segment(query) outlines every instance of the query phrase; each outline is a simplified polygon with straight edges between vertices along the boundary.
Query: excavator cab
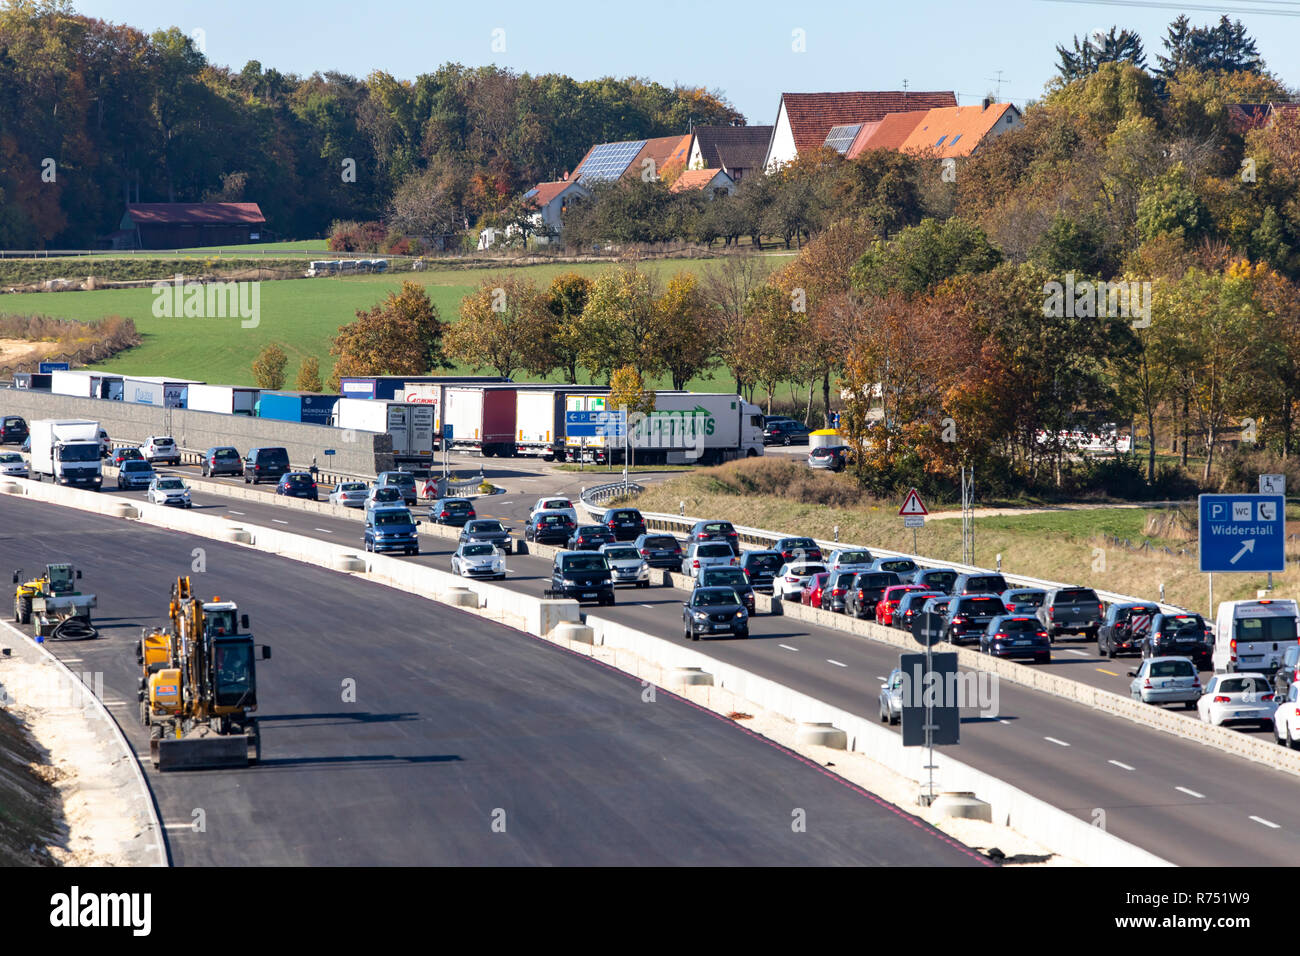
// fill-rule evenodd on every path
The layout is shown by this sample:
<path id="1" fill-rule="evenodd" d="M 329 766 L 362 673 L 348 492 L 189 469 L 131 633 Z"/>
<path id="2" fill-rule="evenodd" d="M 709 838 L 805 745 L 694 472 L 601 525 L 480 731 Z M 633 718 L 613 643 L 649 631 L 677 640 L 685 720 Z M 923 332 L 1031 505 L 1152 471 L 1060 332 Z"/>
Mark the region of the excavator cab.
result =
<path id="1" fill-rule="evenodd" d="M 46 577 L 48 593 L 55 595 L 60 595 L 70 593 L 75 589 L 75 578 L 81 578 L 80 570 L 74 572 L 72 565 L 68 564 L 51 564 L 46 566 Z"/>

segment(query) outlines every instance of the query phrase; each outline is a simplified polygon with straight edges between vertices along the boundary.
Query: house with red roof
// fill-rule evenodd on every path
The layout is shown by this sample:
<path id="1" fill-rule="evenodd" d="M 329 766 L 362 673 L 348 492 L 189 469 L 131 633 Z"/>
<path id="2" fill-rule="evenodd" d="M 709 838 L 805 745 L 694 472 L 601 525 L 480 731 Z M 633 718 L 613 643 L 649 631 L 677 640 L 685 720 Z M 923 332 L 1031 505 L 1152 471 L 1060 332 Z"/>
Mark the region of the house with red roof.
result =
<path id="1" fill-rule="evenodd" d="M 958 105 L 953 91 L 861 91 L 828 93 L 782 93 L 777 116 L 769 141 L 764 163 L 766 169 L 771 170 L 794 160 L 801 152 L 822 147 L 832 127 L 875 123 L 890 114 Z"/>
<path id="2" fill-rule="evenodd" d="M 747 175 L 763 170 L 773 126 L 699 126 L 693 130 L 687 165 L 689 169 L 721 169 L 737 184 Z"/>
<path id="3" fill-rule="evenodd" d="M 702 168 L 704 169 L 685 169 L 674 181 L 670 187 L 670 192 L 677 193 L 692 191 L 703 191 L 710 199 L 733 194 L 737 188 L 733 178 L 723 169 Z"/>
<path id="4" fill-rule="evenodd" d="M 1019 110 L 1012 103 L 993 103 L 988 98 L 979 105 L 932 109 L 925 114 L 898 148 L 904 152 L 930 155 L 942 158 L 958 158 L 970 156 L 982 145 L 1009 131 L 1023 126 L 1023 121 Z"/>
<path id="5" fill-rule="evenodd" d="M 691 134 L 681 136 L 658 137 L 649 139 L 598 144 L 590 148 L 569 177 L 589 185 L 596 182 L 647 177 L 658 178 L 660 171 L 675 165 L 685 167 L 691 146 Z"/>

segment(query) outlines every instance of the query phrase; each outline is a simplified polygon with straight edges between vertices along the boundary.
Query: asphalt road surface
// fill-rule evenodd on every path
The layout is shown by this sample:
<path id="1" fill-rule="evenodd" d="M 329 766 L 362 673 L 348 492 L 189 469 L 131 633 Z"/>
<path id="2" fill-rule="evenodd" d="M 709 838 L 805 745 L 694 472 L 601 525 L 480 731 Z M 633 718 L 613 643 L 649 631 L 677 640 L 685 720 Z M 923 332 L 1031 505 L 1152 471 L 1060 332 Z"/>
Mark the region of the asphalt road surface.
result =
<path id="1" fill-rule="evenodd" d="M 273 659 L 258 665 L 263 761 L 247 769 L 159 774 L 143 761 L 164 824 L 171 861 L 181 865 L 674 865 L 980 865 L 985 860 L 932 828 L 778 746 L 663 691 L 646 703 L 638 680 L 503 626 L 380 585 L 231 545 L 20 499 L 0 496 L 0 565 L 33 571 L 46 562 L 73 560 L 84 572 L 82 589 L 96 593 L 99 640 L 49 644 L 77 672 L 102 672 L 106 702 L 142 758 L 149 745 L 137 718 L 135 645 L 142 625 L 163 623 L 171 582 L 203 561 L 192 577 L 197 595 L 234 600 L 250 616 L 257 641 L 273 646 Z M 806 831 L 791 826 L 796 809 L 805 811 Z M 256 505 L 295 520 L 314 516 Z M 203 833 L 192 827 L 202 809 Z"/>
<path id="2" fill-rule="evenodd" d="M 955 756 L 1091 823 L 1103 819 L 1109 831 L 1180 865 L 1292 865 L 1300 852 L 1300 805 L 1294 800 L 1300 781 L 1295 776 L 1022 687 L 1002 683 L 998 689 L 997 717 L 987 717 L 972 709 L 963 712 L 962 741 Z M 748 641 L 717 640 L 697 645 L 700 650 L 844 709 L 874 718 L 879 684 L 897 662 L 897 650 L 843 632 L 779 617 L 756 617 Z M 195 493 L 195 509 L 361 548 L 361 521 L 291 510 L 277 505 L 269 494 L 266 504 Z M 619 590 L 619 606 L 590 612 L 666 638 L 681 639 L 681 592 L 658 588 L 647 591 Z M 1098 668 L 1126 671 L 1098 658 L 1069 654 L 1070 646 L 1056 648 L 1052 665 L 1072 677 L 1124 693 L 1129 678 L 1103 674 Z M 514 555 L 507 560 L 511 572 L 505 586 L 539 597 L 547 584 L 550 562 L 533 556 Z M 539 481 L 523 495 L 512 493 L 476 501 L 480 516 L 506 517 L 552 489 Z M 422 555 L 406 559 L 446 569 L 455 542 L 426 535 L 421 538 Z"/>

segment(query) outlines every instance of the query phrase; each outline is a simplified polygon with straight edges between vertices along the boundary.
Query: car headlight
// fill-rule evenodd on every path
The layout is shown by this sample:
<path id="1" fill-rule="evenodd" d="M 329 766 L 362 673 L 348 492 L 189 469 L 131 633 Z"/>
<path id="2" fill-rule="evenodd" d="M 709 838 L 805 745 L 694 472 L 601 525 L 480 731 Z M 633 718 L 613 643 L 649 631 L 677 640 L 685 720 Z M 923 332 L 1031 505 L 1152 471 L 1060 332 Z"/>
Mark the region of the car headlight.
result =
<path id="1" fill-rule="evenodd" d="M 563 579 L 562 582 L 563 586 L 569 587 L 576 586 L 576 581 L 569 579 Z"/>
<path id="2" fill-rule="evenodd" d="M 704 612 L 693 612 L 693 616 L 696 620 L 700 621 L 704 621 L 708 619 L 708 614 Z"/>
<path id="3" fill-rule="evenodd" d="M 746 616 L 746 612 L 742 611 L 736 613 L 735 616 L 736 619 L 742 619 Z"/>

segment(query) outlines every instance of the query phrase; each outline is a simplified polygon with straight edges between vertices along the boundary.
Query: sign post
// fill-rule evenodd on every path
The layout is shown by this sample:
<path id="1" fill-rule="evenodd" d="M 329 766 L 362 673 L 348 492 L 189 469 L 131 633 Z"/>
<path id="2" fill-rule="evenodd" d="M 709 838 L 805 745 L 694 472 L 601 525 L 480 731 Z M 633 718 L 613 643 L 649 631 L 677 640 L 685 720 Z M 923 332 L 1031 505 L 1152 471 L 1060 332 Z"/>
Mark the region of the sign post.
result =
<path id="1" fill-rule="evenodd" d="M 914 615 L 911 627 L 914 639 L 926 649 L 924 654 L 900 654 L 900 668 L 904 674 L 904 696 L 902 714 L 903 746 L 923 746 L 927 748 L 928 793 L 926 806 L 934 802 L 934 745 L 958 744 L 960 719 L 956 700 L 945 700 L 936 704 L 935 685 L 940 689 L 957 686 L 949 676 L 957 672 L 957 654 L 951 653 L 933 654 L 933 648 L 942 638 L 943 616 L 932 612 Z"/>
<path id="2" fill-rule="evenodd" d="M 924 526 L 925 518 L 928 514 L 928 510 L 920 498 L 916 488 L 911 488 L 898 512 L 904 519 L 904 528 L 910 527 L 913 531 L 914 546 L 913 555 L 917 555 L 919 551 L 917 540 L 917 528 Z"/>

